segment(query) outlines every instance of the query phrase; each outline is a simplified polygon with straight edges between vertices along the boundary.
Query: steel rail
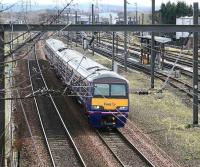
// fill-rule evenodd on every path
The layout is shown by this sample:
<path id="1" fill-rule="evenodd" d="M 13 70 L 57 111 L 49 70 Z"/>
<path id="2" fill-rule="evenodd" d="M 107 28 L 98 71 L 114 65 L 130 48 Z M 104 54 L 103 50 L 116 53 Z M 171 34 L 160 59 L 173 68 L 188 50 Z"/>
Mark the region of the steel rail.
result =
<path id="1" fill-rule="evenodd" d="M 189 56 L 185 53 L 182 53 L 182 55 L 183 55 L 179 61 L 178 61 L 179 63 L 177 64 L 184 65 L 191 67 L 193 66 L 192 61 L 192 56 L 191 58 L 187 57 L 183 57 L 184 56 Z M 172 53 L 168 51 L 166 51 L 165 59 L 171 61 L 171 62 L 175 62 L 176 58 L 177 57 L 173 57 L 176 56 L 177 54 L 181 54 L 179 53 Z M 131 53 L 131 52 L 129 53 L 131 57 L 132 55 L 137 56 L 137 58 L 140 58 L 140 50 L 139 46 L 137 47 L 132 45 L 128 45 L 130 46 L 128 47 L 130 51 L 136 51 L 138 52 L 138 56 L 137 53 Z M 110 42 L 108 38 L 108 40 L 105 38 L 101 41 L 105 42 L 100 44 L 98 43 L 96 44 L 100 45 L 104 45 L 111 49 L 112 49 L 112 45 L 111 40 Z M 122 52 L 123 52 L 123 44 L 117 44 L 122 48 L 118 48 L 119 51 Z M 105 45 L 108 44 L 110 45 Z M 199 60 L 198 62 L 200 62 Z"/>
<path id="2" fill-rule="evenodd" d="M 126 167 L 126 166 L 120 159 L 112 150 L 106 142 L 101 135 L 97 129 L 96 131 L 97 133 L 104 144 L 105 144 L 112 154 L 120 164 L 124 167 Z"/>
<path id="3" fill-rule="evenodd" d="M 21 106 L 25 121 L 28 127 L 29 132 L 31 136 L 32 142 L 33 140 L 34 148 L 35 150 L 38 158 L 40 162 L 40 166 L 42 163 L 42 162 L 39 155 L 38 154 L 37 150 L 36 149 L 36 145 L 35 141 L 33 137 L 33 132 L 32 134 L 31 128 L 29 123 L 28 118 L 25 111 L 22 101 L 22 99 L 19 100 L 20 106 Z M 17 96 L 20 96 L 19 90 L 17 88 Z"/>
<path id="4" fill-rule="evenodd" d="M 181 65 L 190 66 L 188 67 L 192 68 L 192 59 L 188 57 L 182 57 L 178 62 L 177 64 Z M 191 78 L 193 77 L 193 72 L 182 68 L 178 66 L 175 66 L 175 69 L 180 70 L 181 70 L 181 73 Z M 175 62 L 176 59 L 177 58 L 172 56 L 176 54 L 165 52 L 168 54 L 166 55 L 165 56 L 165 60 L 171 61 L 172 63 Z M 172 68 L 173 66 L 173 65 L 166 62 L 164 62 L 164 67 L 168 69 Z M 130 57 L 133 57 L 131 56 L 138 58 L 140 58 L 140 54 L 138 53 L 139 54 L 135 53 L 131 53 L 130 51 Z M 136 50 L 138 52 L 139 49 L 134 47 L 135 46 L 129 46 L 130 50 Z M 123 53 L 123 49 L 119 48 L 118 47 L 119 52 Z M 104 45 L 108 47 L 109 48 L 111 48 L 111 46 L 107 45 L 101 43 L 100 45 Z M 187 56 L 187 54 L 183 53 L 182 54 L 183 56 Z M 200 81 L 200 73 L 198 76 L 198 77 Z M 106 42 L 110 44 L 109 41 L 106 41 Z M 121 47 L 122 45 L 120 44 L 119 46 Z M 191 89 L 193 88 L 190 85 Z M 189 84 L 184 84 L 187 85 Z M 97 45 L 99 45 L 98 43 Z M 200 70 L 200 67 L 199 68 Z"/>
<path id="5" fill-rule="evenodd" d="M 45 132 L 43 123 L 41 117 L 39 110 L 39 108 L 37 102 L 36 97 L 34 97 L 34 101 L 36 106 L 37 111 L 40 123 L 42 128 L 43 134 L 45 138 L 46 144 L 48 148 L 49 154 L 51 158 L 51 161 L 53 165 L 53 167 L 56 167 L 54 159 L 51 151 L 49 143 L 47 137 L 46 132 Z M 30 71 L 30 61 L 28 58 L 28 67 L 29 77 L 31 85 L 31 90 L 32 88 L 33 95 L 35 95 L 33 86 L 32 79 Z"/>
<path id="6" fill-rule="evenodd" d="M 51 94 L 49 94 L 49 96 L 55 108 L 58 115 L 65 130 L 65 131 L 67 134 L 74 148 L 77 155 L 82 166 L 86 167 L 86 165 L 76 145 L 71 135 L 64 122 L 57 107 Z M 36 59 L 36 60 L 40 73 L 41 76 L 44 84 L 47 90 L 48 90 L 48 87 L 43 75 L 39 62 L 37 57 L 36 50 L 35 51 L 36 47 L 34 47 L 34 52 Z"/>
<path id="7" fill-rule="evenodd" d="M 140 152 L 138 148 L 137 150 L 137 147 L 131 142 L 117 129 L 117 131 L 122 138 L 134 149 L 135 149 L 135 150 L 147 164 L 153 167 L 155 167 L 155 166 L 141 151 Z"/>
<path id="8" fill-rule="evenodd" d="M 174 83 L 171 82 L 176 82 L 183 85 L 184 86 L 188 88 L 186 89 L 192 90 L 192 86 L 177 79 L 170 77 L 169 76 L 170 82 L 169 80 L 169 84 L 175 88 L 179 89 L 179 90 L 184 92 L 187 93 L 188 96 L 190 97 L 194 96 L 189 92 L 191 91 L 187 91 L 182 88 L 181 88 Z M 143 72 L 149 75 L 150 75 L 149 69 L 141 64 L 128 60 L 127 63 L 128 67 L 138 70 L 141 70 L 141 68 Z M 95 51 L 110 59 L 111 59 L 111 52 L 108 50 L 102 49 L 104 48 L 99 48 L 95 47 Z M 156 75 L 155 76 L 163 81 L 167 80 L 166 79 L 165 77 L 169 77 L 167 75 L 162 73 L 158 71 L 155 71 Z M 115 56 L 115 59 L 120 63 L 123 65 L 124 63 L 123 58 L 118 56 Z M 185 75 L 192 77 L 192 73 L 186 70 L 182 69 L 181 69 Z M 180 69 L 179 67 L 176 67 L 176 69 Z M 167 66 L 167 65 L 166 63 L 163 65 Z M 168 66 L 172 66 L 173 65 L 169 65 Z"/>
<path id="9" fill-rule="evenodd" d="M 192 89 L 192 87 L 186 83 L 183 83 L 183 82 L 171 77 L 169 77 L 170 80 L 168 82 L 169 84 L 175 88 L 176 88 L 185 93 L 190 97 L 194 96 L 189 92 L 191 91 L 186 91 L 186 90 L 178 86 L 174 83 L 172 81 L 176 82 L 185 86 L 190 89 Z M 141 71 L 141 70 L 145 73 L 149 75 L 150 73 L 148 68 L 138 63 L 132 62 L 131 63 L 128 59 L 127 64 L 127 66 L 130 68 L 135 69 Z M 104 51 L 99 48 L 95 48 L 95 52 L 96 52 L 110 59 L 111 59 L 111 57 L 110 53 L 108 53 Z M 155 77 L 156 77 L 162 80 L 163 81 L 165 81 L 168 76 L 164 74 L 157 71 L 155 72 Z M 116 55 L 115 60 L 118 62 L 123 65 L 123 58 L 119 57 L 118 58 Z"/>
<path id="10" fill-rule="evenodd" d="M 141 160 L 147 165 L 151 167 L 155 167 L 155 166 L 140 150 L 136 148 L 137 147 L 133 145 L 135 144 L 133 144 L 122 134 L 121 133 L 119 130 L 116 129 L 112 130 L 112 133 L 114 133 L 116 139 L 116 135 L 117 136 L 122 139 L 123 142 L 124 140 L 124 144 L 136 153 Z M 105 137 L 103 137 L 102 133 L 100 130 L 96 130 L 96 131 L 98 135 L 102 141 L 111 152 L 120 164 L 124 167 L 128 166 L 123 162 L 124 161 L 120 159 L 119 155 L 116 154 L 112 148 L 112 146 L 110 146 L 108 142 L 107 143 Z M 108 136 L 109 135 L 105 136 L 108 137 Z M 117 147 L 117 142 L 116 145 Z"/>
<path id="11" fill-rule="evenodd" d="M 168 83 L 175 88 L 179 89 L 181 91 L 186 93 L 189 97 L 193 97 L 192 93 L 189 92 L 191 91 L 186 91 L 186 90 L 178 86 L 174 83 L 172 82 L 176 82 L 186 87 L 188 88 L 186 89 L 192 90 L 192 86 L 190 86 L 190 85 L 179 80 L 171 77 L 169 77 L 170 81 L 169 79 Z M 149 75 L 150 75 L 150 69 L 141 64 L 128 60 L 127 62 L 127 66 L 130 68 L 135 69 L 139 71 L 141 71 L 141 68 L 143 72 Z M 102 48 L 99 48 L 95 47 L 95 52 L 96 52 L 110 59 L 111 59 L 112 55 L 109 51 Z M 165 81 L 168 76 L 167 75 L 157 71 L 155 71 L 156 74 L 154 75 L 158 78 L 163 81 Z M 119 62 L 120 64 L 124 65 L 124 61 L 122 57 L 116 56 L 115 55 L 115 60 Z M 186 71 L 185 73 L 184 71 L 185 75 L 187 75 Z"/>

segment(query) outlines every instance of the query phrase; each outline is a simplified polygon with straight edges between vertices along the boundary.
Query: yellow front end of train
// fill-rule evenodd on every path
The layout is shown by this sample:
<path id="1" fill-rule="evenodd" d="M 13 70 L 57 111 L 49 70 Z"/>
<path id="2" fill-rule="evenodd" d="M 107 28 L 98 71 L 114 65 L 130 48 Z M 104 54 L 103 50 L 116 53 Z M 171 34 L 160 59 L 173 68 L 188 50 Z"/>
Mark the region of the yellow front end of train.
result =
<path id="1" fill-rule="evenodd" d="M 108 126 L 117 128 L 122 127 L 125 125 L 128 116 L 129 108 L 128 87 L 128 85 L 123 83 L 124 84 L 118 84 L 120 83 L 114 84 L 115 83 L 109 84 L 102 83 L 100 84 L 95 84 L 94 87 L 93 98 L 91 98 L 90 106 L 89 104 L 88 107 L 89 120 L 92 125 L 93 126 L 99 128 L 106 127 Z"/>

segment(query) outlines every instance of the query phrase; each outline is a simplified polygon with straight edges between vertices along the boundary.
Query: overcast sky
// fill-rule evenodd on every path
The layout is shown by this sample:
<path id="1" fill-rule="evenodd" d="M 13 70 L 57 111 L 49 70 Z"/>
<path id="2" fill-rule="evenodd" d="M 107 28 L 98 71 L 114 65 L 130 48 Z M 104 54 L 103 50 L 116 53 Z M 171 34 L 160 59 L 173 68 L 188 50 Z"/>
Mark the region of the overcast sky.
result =
<path id="1" fill-rule="evenodd" d="M 26 2 L 26 1 L 34 5 L 35 4 L 57 4 L 63 4 L 65 2 L 69 2 L 69 0 L 8 0 L 1 0 L 5 3 L 12 2 L 17 2 L 19 3 Z M 131 4 L 129 5 L 134 5 L 136 2 L 138 6 L 151 6 L 151 0 L 126 0 Z M 124 0 L 98 0 L 99 4 L 108 4 L 119 5 L 123 5 Z M 91 4 L 92 3 L 96 3 L 97 0 L 74 0 L 74 3 L 87 3 Z M 159 5 L 163 2 L 165 3 L 169 1 L 169 0 L 155 0 L 156 2 L 156 6 L 161 6 Z M 200 2 L 200 0 L 181 0 L 183 1 L 189 4 L 192 4 L 194 2 Z M 172 2 L 176 2 L 181 1 L 179 0 L 170 0 Z"/>

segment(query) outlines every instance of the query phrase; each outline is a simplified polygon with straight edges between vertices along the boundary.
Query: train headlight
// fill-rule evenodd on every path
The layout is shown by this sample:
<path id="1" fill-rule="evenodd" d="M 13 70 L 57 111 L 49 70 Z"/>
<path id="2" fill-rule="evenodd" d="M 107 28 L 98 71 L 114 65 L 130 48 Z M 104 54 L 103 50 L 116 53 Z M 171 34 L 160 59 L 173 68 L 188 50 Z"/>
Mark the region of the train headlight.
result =
<path id="1" fill-rule="evenodd" d="M 92 105 L 92 109 L 93 109 L 97 110 L 102 109 L 102 106 L 94 105 Z"/>
<path id="2" fill-rule="evenodd" d="M 121 106 L 117 108 L 119 109 L 117 110 L 128 110 L 128 106 Z"/>

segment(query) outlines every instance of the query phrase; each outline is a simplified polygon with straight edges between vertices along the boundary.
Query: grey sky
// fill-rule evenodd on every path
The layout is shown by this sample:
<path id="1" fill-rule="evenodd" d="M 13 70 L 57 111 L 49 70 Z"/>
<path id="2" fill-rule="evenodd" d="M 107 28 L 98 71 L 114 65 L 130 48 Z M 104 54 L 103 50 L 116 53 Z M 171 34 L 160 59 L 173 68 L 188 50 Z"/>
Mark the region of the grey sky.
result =
<path id="1" fill-rule="evenodd" d="M 95 3 L 95 5 L 97 1 L 98 1 L 99 4 L 108 4 L 119 5 L 123 5 L 124 0 L 80 0 L 74 0 L 74 3 L 90 3 L 88 4 Z M 62 4 L 66 2 L 69 2 L 69 0 L 23 0 L 25 4 L 25 2 L 31 2 L 33 4 Z M 127 0 L 130 4 L 128 5 L 134 5 L 136 2 L 138 6 L 151 6 L 151 0 Z M 194 2 L 199 2 L 200 4 L 200 0 L 181 0 L 183 1 L 189 4 L 192 4 Z M 156 2 L 156 6 L 161 6 L 159 5 L 163 2 L 168 2 L 169 0 L 155 0 Z M 20 3 L 23 1 L 21 0 L 9 0 L 9 2 L 16 2 Z M 170 0 L 172 2 L 176 2 L 181 1 L 179 0 Z M 8 1 L 6 0 L 2 0 L 3 2 L 8 3 Z"/>

